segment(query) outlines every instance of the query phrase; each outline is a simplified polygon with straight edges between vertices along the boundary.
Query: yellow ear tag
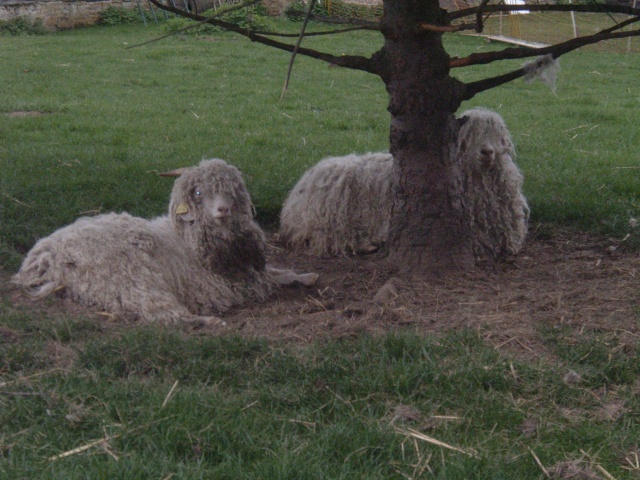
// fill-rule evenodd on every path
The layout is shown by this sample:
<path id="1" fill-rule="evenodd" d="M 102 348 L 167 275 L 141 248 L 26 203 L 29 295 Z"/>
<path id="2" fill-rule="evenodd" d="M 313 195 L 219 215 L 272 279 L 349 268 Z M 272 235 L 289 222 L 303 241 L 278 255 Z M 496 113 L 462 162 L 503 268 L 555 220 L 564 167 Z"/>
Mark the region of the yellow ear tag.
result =
<path id="1" fill-rule="evenodd" d="M 188 213 L 188 205 L 185 203 L 181 203 L 176 207 L 175 214 L 177 215 L 181 215 L 187 213 Z"/>

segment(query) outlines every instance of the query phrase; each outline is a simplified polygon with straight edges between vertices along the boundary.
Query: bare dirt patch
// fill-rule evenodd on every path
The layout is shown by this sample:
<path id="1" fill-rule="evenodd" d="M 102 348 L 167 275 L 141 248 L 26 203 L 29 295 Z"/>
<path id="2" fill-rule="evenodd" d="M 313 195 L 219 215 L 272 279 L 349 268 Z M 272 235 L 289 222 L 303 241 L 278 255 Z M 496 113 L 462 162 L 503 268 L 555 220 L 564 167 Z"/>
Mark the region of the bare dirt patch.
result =
<path id="1" fill-rule="evenodd" d="M 275 265 L 320 273 L 319 283 L 313 288 L 284 288 L 265 303 L 245 305 L 225 315 L 226 327 L 214 331 L 200 330 L 200 334 L 238 334 L 242 336 L 305 342 L 326 338 L 405 331 L 421 334 L 438 333 L 470 328 L 476 330 L 497 349 L 528 356 L 543 356 L 547 353 L 542 331 L 549 328 L 567 329 L 567 339 L 590 332 L 609 333 L 617 338 L 619 345 L 635 345 L 640 338 L 640 254 L 626 250 L 613 241 L 576 233 L 557 232 L 550 238 L 530 237 L 520 255 L 512 261 L 479 268 L 467 274 L 431 282 L 401 279 L 384 304 L 374 302 L 373 297 L 394 273 L 380 254 L 363 257 L 319 258 L 286 252 L 278 246 L 277 238 L 273 237 L 270 260 Z M 58 313 L 74 315 L 92 313 L 68 301 L 54 298 L 43 301 L 33 301 L 16 288 L 5 285 L 0 291 L 15 307 L 30 309 L 42 316 Z M 113 323 L 118 321 L 95 313 L 96 321 Z"/>

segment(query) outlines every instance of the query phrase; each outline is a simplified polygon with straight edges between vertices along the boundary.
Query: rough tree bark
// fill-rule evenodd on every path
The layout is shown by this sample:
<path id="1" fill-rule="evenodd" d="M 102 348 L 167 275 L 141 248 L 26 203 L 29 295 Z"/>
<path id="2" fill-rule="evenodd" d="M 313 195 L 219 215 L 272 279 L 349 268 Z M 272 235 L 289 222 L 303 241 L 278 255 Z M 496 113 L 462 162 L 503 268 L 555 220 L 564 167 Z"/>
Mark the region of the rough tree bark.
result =
<path id="1" fill-rule="evenodd" d="M 389 95 L 389 111 L 391 115 L 390 150 L 394 157 L 397 185 L 389 239 L 390 261 L 404 270 L 429 274 L 442 274 L 471 268 L 474 264 L 470 232 L 470 219 L 463 214 L 463 197 L 461 171 L 458 159 L 456 141 L 459 129 L 454 114 L 460 105 L 464 94 L 464 85 L 449 75 L 450 57 L 443 48 L 442 33 L 419 29 L 419 23 L 448 26 L 446 12 L 440 8 L 438 0 L 385 0 L 381 29 L 385 39 L 384 47 L 374 58 Z"/>

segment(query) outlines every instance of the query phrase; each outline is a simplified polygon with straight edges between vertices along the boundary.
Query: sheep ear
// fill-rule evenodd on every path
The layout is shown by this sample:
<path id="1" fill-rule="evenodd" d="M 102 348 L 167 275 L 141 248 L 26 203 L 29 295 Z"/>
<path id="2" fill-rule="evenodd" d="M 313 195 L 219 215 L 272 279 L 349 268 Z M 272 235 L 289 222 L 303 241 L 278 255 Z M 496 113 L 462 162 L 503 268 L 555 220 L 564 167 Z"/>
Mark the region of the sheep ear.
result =
<path id="1" fill-rule="evenodd" d="M 168 177 L 179 177 L 183 174 L 190 170 L 191 170 L 192 167 L 184 167 L 180 168 L 165 172 L 162 172 L 158 174 L 159 176 Z"/>
<path id="2" fill-rule="evenodd" d="M 187 203 L 181 203 L 176 207 L 175 212 L 176 218 L 177 218 L 183 221 L 195 221 L 195 216 L 193 212 L 191 212 Z"/>

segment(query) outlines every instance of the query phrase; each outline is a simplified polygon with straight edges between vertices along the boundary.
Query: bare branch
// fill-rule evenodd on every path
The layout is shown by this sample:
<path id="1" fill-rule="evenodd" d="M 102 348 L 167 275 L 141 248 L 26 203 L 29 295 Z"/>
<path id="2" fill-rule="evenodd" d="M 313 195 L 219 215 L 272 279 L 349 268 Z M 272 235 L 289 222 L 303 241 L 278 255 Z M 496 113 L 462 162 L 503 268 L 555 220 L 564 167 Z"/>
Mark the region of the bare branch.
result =
<path id="1" fill-rule="evenodd" d="M 496 7 L 504 4 L 504 0 L 498 0 L 500 1 L 496 4 L 490 6 L 492 7 L 490 10 L 484 18 L 482 28 L 484 27 L 484 22 L 485 24 L 488 19 L 488 18 L 498 11 Z"/>
<path id="2" fill-rule="evenodd" d="M 490 0 L 482 0 L 480 4 L 477 9 L 476 16 L 476 32 L 480 34 L 483 30 L 483 17 L 482 19 L 483 10 Z"/>
<path id="3" fill-rule="evenodd" d="M 224 10 L 209 17 L 195 24 L 186 26 L 162 36 L 153 39 L 142 43 L 126 47 L 125 49 L 129 49 L 136 48 L 162 40 L 169 37 L 183 32 L 188 30 L 197 28 L 209 22 L 209 18 L 217 18 L 237 10 L 260 3 L 261 0 L 253 0 L 246 3 L 241 4 Z"/>
<path id="4" fill-rule="evenodd" d="M 430 31 L 437 32 L 452 33 L 465 30 L 474 30 L 477 28 L 475 23 L 463 23 L 455 25 L 446 25 L 448 26 L 435 25 L 427 23 L 421 23 L 416 26 L 419 31 Z"/>
<path id="5" fill-rule="evenodd" d="M 311 14 L 314 6 L 314 2 L 310 1 L 308 7 L 307 13 L 304 20 L 299 36 L 294 49 L 292 53 L 285 82 L 281 95 L 280 99 L 282 100 L 284 97 L 289 84 L 291 74 L 296 55 L 298 51 L 306 30 L 309 20 Z"/>
<path id="6" fill-rule="evenodd" d="M 619 22 L 615 25 L 607 29 L 603 29 L 600 33 L 610 33 L 625 27 L 626 26 L 640 21 L 640 17 L 636 16 L 628 19 L 622 22 Z"/>
<path id="7" fill-rule="evenodd" d="M 492 59 L 486 58 L 479 62 L 469 63 L 472 64 L 489 63 L 496 60 L 509 58 L 513 59 L 550 54 L 557 58 L 578 48 L 605 40 L 625 38 L 636 36 L 640 36 L 640 29 L 626 32 L 611 32 L 603 31 L 593 35 L 584 37 L 577 38 L 552 46 L 538 49 L 532 48 L 510 48 L 494 54 Z M 488 90 L 524 76 L 526 72 L 523 67 L 520 69 L 501 75 L 466 84 L 463 100 L 469 100 L 479 93 Z M 492 56 L 492 54 L 475 54 L 481 56 Z M 501 58 L 494 58 L 499 55 Z M 474 56 L 472 55 L 466 59 Z"/>
<path id="8" fill-rule="evenodd" d="M 475 53 L 463 58 L 453 58 L 450 63 L 450 68 L 455 68 L 474 65 L 487 64 L 497 61 L 502 60 L 526 58 L 534 56 L 549 54 L 553 54 L 555 58 L 563 54 L 567 53 L 583 46 L 597 43 L 606 40 L 624 38 L 640 35 L 640 30 L 635 30 L 624 32 L 614 32 L 617 30 L 633 23 L 640 21 L 640 17 L 635 17 L 619 24 L 589 36 L 574 38 L 558 44 L 547 47 L 540 48 L 524 47 L 511 47 L 498 52 Z"/>
<path id="9" fill-rule="evenodd" d="M 317 15 L 312 14 L 310 18 L 315 21 L 323 23 L 332 24 L 340 24 L 353 25 L 361 27 L 364 29 L 375 31 L 380 31 L 379 21 L 364 20 L 357 18 L 345 18 Z M 300 12 L 292 12 L 291 15 L 296 16 L 302 17 L 304 15 Z"/>
<path id="10" fill-rule="evenodd" d="M 590 4 L 536 4 L 508 5 L 500 4 L 492 6 L 494 12 L 515 12 L 524 10 L 535 11 L 579 12 L 580 13 L 606 13 L 604 12 L 632 15 L 636 16 L 640 14 L 640 8 L 634 8 L 621 5 L 588 3 Z M 472 7 L 451 12 L 448 12 L 448 17 L 450 21 L 470 16 L 477 16 L 479 7 Z"/>
<path id="11" fill-rule="evenodd" d="M 251 41 L 289 52 L 294 52 L 295 46 L 277 41 L 231 23 L 215 18 L 209 18 L 181 10 L 170 5 L 163 4 L 158 0 L 148 0 L 154 5 L 161 9 L 199 22 L 208 23 L 218 26 L 226 30 L 234 32 L 249 38 Z M 369 58 L 358 56 L 337 56 L 321 52 L 311 49 L 300 47 L 298 50 L 298 54 L 325 61 L 342 67 L 365 71 L 371 73 L 378 74 L 376 64 Z"/>
<path id="12" fill-rule="evenodd" d="M 341 29 L 324 31 L 312 32 L 305 32 L 305 37 L 329 35 L 345 33 L 355 31 L 363 30 L 365 28 L 358 26 L 353 27 Z M 293 34 L 276 32 L 264 31 L 254 31 L 255 34 L 269 36 L 273 36 L 287 38 L 295 38 L 299 37 L 299 33 L 291 33 Z"/>
<path id="13" fill-rule="evenodd" d="M 479 93 L 499 86 L 522 77 L 526 74 L 524 68 L 520 68 L 520 69 L 501 75 L 466 84 L 464 88 L 464 93 L 462 97 L 462 101 L 469 100 Z"/>
<path id="14" fill-rule="evenodd" d="M 169 33 L 138 44 L 132 45 L 125 47 L 125 50 L 137 48 L 161 41 L 166 38 L 174 36 L 187 30 L 199 27 L 206 22 L 199 22 L 199 23 L 187 26 L 177 30 Z"/>

